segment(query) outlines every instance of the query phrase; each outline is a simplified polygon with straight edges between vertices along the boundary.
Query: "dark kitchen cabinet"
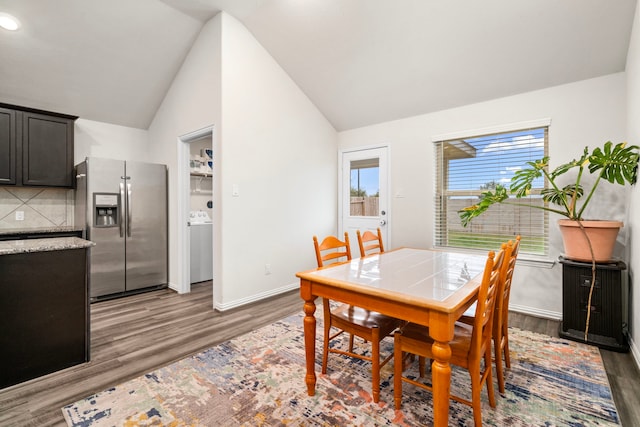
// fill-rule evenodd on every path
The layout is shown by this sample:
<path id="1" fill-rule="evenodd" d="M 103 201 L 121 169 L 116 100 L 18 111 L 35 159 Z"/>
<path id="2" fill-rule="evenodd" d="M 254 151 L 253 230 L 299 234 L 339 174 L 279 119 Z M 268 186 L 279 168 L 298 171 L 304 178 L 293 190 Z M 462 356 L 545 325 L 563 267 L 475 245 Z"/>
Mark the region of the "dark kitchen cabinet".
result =
<path id="1" fill-rule="evenodd" d="M 16 185 L 16 143 L 17 139 L 16 132 L 16 111 L 5 108 L 0 108 L 0 184 L 7 185 Z"/>
<path id="2" fill-rule="evenodd" d="M 66 368 L 89 361 L 89 304 L 87 274 L 87 264 L 88 248 L 73 249 L 0 255 L 0 350 L 0 389 Z"/>
<path id="3" fill-rule="evenodd" d="M 74 123 L 77 117 L 64 114 L 54 113 L 0 103 L 0 185 L 52 187 L 72 187 L 74 183 Z"/>

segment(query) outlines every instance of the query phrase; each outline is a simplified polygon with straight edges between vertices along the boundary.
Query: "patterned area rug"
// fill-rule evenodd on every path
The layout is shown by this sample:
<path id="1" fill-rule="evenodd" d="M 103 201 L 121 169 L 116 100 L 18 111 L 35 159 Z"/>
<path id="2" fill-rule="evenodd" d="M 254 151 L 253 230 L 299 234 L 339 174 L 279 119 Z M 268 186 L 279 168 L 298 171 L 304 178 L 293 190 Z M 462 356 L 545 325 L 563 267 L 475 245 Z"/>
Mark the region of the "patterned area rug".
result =
<path id="1" fill-rule="evenodd" d="M 397 412 L 393 407 L 393 362 L 383 368 L 380 404 L 372 403 L 369 364 L 330 354 L 328 375 L 319 374 L 321 334 L 320 321 L 318 327 L 316 396 L 308 397 L 304 381 L 305 369 L 302 315 L 295 315 L 69 405 L 62 409 L 69 426 L 276 426 L 375 426 L 391 425 L 398 426 L 432 425 L 432 402 L 430 393 L 403 383 L 403 409 Z M 483 424 L 490 426 L 608 426 L 620 424 L 598 348 L 515 329 L 510 329 L 512 368 L 506 371 L 506 393 L 501 397 L 496 391 L 497 409 L 489 406 L 485 387 L 483 391 Z M 472 409 L 453 401 L 450 405 L 450 426 L 473 426 Z M 452 391 L 470 398 L 468 372 L 453 366 Z M 387 338 L 383 344 L 383 352 L 392 352 L 392 340 Z M 412 371 L 417 377 L 417 367 L 408 367 Z M 431 381 L 428 372 L 424 380 Z"/>

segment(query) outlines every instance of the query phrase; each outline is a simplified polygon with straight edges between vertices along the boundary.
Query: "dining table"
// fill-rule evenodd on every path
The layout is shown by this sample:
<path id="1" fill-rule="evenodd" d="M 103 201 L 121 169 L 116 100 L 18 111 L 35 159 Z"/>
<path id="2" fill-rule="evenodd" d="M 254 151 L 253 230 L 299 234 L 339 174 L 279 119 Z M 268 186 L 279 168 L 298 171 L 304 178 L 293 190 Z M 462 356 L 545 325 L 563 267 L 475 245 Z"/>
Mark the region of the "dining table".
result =
<path id="1" fill-rule="evenodd" d="M 314 396 L 316 387 L 315 359 L 316 327 L 316 298 L 321 297 L 379 312 L 397 318 L 429 327 L 429 333 L 434 341 L 432 349 L 434 357 L 432 364 L 433 406 L 433 426 L 448 426 L 451 369 L 450 362 L 451 354 L 450 343 L 454 335 L 454 324 L 469 307 L 476 301 L 487 257 L 478 254 L 411 248 L 401 248 L 371 255 L 295 274 L 300 280 L 300 295 L 303 300 L 306 371 L 305 380 L 309 396 Z"/>

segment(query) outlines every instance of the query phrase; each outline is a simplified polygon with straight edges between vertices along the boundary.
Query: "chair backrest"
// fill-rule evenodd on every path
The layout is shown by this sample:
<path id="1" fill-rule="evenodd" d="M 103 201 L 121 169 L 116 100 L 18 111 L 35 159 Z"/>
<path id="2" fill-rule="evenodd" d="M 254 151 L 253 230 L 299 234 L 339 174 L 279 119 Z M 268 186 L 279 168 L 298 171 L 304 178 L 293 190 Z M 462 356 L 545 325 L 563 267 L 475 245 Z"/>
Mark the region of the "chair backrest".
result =
<path id="1" fill-rule="evenodd" d="M 492 334 L 492 329 L 494 317 L 495 302 L 498 295 L 498 290 L 500 279 L 501 268 L 504 261 L 505 252 L 502 248 L 496 255 L 494 251 L 489 252 L 485 267 L 483 274 L 482 282 L 479 289 L 473 328 L 471 351 L 471 357 L 476 358 L 482 357 L 485 345 L 490 345 Z"/>
<path id="2" fill-rule="evenodd" d="M 496 301 L 494 325 L 493 324 L 494 329 L 501 328 L 504 321 L 508 315 L 508 309 L 512 279 L 515 268 L 517 258 L 519 251 L 521 236 L 518 235 L 514 241 L 509 241 L 506 245 L 502 244 L 505 249 L 505 259 L 502 266 L 501 271 L 500 285 L 498 291 L 499 295 Z M 494 336 L 497 336 L 494 332 Z"/>
<path id="3" fill-rule="evenodd" d="M 330 261 L 329 264 L 340 261 L 340 258 L 345 258 L 345 260 L 350 260 L 352 259 L 348 234 L 346 231 L 344 235 L 345 240 L 343 242 L 334 236 L 329 236 L 323 239 L 319 244 L 317 236 L 313 236 L 314 245 L 315 249 L 318 267 L 322 267 L 326 264 L 326 261 Z"/>
<path id="4" fill-rule="evenodd" d="M 384 252 L 384 247 L 382 237 L 381 229 L 377 227 L 377 234 L 375 234 L 371 231 L 367 230 L 363 233 L 357 230 L 357 235 L 360 252 L 361 256 L 363 257 L 371 253 L 377 252 L 382 253 Z"/>

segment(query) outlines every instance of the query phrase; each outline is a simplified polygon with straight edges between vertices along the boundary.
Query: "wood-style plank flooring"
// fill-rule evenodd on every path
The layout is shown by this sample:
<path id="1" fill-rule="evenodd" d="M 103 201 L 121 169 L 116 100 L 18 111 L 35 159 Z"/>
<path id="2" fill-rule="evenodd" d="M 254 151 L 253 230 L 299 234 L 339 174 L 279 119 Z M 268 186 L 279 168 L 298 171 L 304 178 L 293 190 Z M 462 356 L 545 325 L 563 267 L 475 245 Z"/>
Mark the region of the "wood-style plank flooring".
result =
<path id="1" fill-rule="evenodd" d="M 191 294 L 179 295 L 169 289 L 91 304 L 91 362 L 61 371 L 11 387 L 0 390 L 0 426 L 66 426 L 61 411 L 63 406 L 125 381 L 282 318 L 301 310 L 302 303 L 297 290 L 223 313 L 212 310 L 211 281 L 192 286 Z M 602 352 L 603 357 L 618 409 L 624 426 L 640 426 L 640 374 L 629 353 Z M 558 322 L 513 313 L 509 316 L 511 326 L 557 336 Z"/>

